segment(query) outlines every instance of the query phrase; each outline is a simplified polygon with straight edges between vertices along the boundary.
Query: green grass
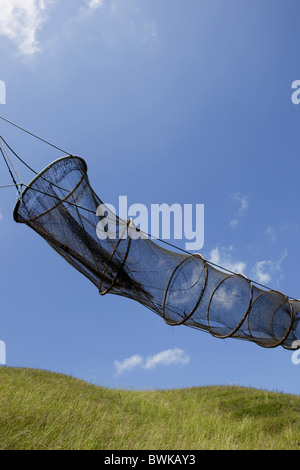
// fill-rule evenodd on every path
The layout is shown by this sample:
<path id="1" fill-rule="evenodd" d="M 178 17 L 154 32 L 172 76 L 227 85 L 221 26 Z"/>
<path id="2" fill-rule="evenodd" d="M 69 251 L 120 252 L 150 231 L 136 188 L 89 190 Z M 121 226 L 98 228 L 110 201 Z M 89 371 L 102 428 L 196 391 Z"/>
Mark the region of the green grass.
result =
<path id="1" fill-rule="evenodd" d="M 143 450 L 253 449 L 300 449 L 300 397 L 235 386 L 199 387 L 185 389 L 160 391 L 127 391 L 102 388 L 71 377 L 39 370 L 0 368 L 0 450 L 76 449 L 135 450 Z"/>

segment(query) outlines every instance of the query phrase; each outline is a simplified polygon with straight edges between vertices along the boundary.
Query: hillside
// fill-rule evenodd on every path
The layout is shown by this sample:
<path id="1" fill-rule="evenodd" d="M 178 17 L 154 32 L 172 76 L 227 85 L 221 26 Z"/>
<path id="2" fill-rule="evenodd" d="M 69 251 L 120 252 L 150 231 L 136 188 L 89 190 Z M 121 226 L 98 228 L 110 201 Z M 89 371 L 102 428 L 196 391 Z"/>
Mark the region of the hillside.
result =
<path id="1" fill-rule="evenodd" d="M 160 450 L 237 449 L 300 449 L 300 396 L 295 396 L 239 387 L 203 387 L 177 390 L 155 391 L 125 391 L 102 388 L 71 377 L 39 370 L 0 368 L 0 449 L 35 449 L 74 449 L 137 450 L 141 449 Z"/>

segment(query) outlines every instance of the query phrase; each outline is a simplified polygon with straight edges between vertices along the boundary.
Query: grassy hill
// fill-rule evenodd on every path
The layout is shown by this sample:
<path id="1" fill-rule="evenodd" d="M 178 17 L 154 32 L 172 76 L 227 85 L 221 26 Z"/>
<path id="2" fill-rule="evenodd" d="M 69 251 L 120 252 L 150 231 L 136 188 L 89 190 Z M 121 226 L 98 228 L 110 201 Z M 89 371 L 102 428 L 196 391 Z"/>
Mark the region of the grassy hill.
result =
<path id="1" fill-rule="evenodd" d="M 295 396 L 233 386 L 207 387 L 160 391 L 121 391 L 102 388 L 71 377 L 39 370 L 0 368 L 0 450 L 13 449 L 54 449 L 157 450 L 239 449 L 300 449 L 300 396 Z"/>

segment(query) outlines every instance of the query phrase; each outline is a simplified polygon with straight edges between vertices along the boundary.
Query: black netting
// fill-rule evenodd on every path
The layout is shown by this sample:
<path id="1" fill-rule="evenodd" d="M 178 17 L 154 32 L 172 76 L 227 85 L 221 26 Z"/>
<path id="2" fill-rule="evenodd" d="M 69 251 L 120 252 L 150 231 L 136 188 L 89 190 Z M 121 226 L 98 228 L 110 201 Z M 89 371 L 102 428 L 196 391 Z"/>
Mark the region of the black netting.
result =
<path id="1" fill-rule="evenodd" d="M 149 308 L 162 317 L 170 325 L 185 325 L 207 331 L 216 337 L 223 338 L 233 337 L 253 341 L 263 347 L 275 347 L 281 345 L 288 349 L 295 349 L 294 341 L 300 339 L 300 301 L 290 299 L 278 291 L 263 291 L 241 274 L 229 274 L 213 267 L 200 255 L 185 255 L 166 250 L 139 233 L 131 222 L 121 220 L 107 208 L 107 214 L 117 220 L 115 239 L 106 238 L 100 239 L 96 230 L 102 217 L 96 214 L 98 206 L 102 203 L 89 184 L 86 163 L 80 157 L 64 157 L 54 162 L 36 177 L 26 188 L 16 206 L 13 217 L 17 222 L 26 224 L 43 237 L 57 252 L 95 284 L 102 295 L 110 293 L 132 298 Z M 106 231 L 103 225 L 102 234 Z"/>

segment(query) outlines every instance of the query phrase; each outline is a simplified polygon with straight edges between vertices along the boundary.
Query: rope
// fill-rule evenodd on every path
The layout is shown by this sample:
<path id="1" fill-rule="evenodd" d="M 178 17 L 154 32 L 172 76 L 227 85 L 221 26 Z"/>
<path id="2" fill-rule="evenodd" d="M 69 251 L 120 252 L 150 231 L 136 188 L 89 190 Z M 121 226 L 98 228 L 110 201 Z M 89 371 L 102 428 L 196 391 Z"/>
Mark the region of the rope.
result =
<path id="1" fill-rule="evenodd" d="M 23 164 L 31 171 L 36 175 L 38 174 L 35 170 L 30 167 L 25 161 L 21 159 L 9 145 L 4 139 L 1 135 L 0 137 L 0 141 L 1 139 L 2 141 L 6 146 L 15 156 L 19 161 Z M 0 143 L 1 145 L 1 141 Z"/>
<path id="2" fill-rule="evenodd" d="M 0 147 L 0 151 L 3 157 L 3 158 L 8 170 L 14 184 L 14 185 L 11 186 L 15 186 L 19 192 L 19 187 L 10 168 L 8 162 L 2 149 L 2 147 Z"/>
<path id="3" fill-rule="evenodd" d="M 60 148 L 46 140 L 31 132 L 7 119 L 2 116 L 0 116 L 0 119 L 10 124 L 18 129 L 39 140 L 56 149 L 63 153 L 68 155 L 72 155 L 72 153 L 70 153 Z"/>
<path id="4" fill-rule="evenodd" d="M 1 143 L 1 139 L 3 142 L 7 147 L 21 163 L 25 166 L 32 172 L 37 176 L 38 174 L 38 172 L 36 171 L 25 162 L 9 145 L 1 135 L 0 138 L 0 145 Z M 42 179 L 53 186 L 63 191 L 68 192 L 68 190 L 59 186 L 54 183 L 47 180 L 42 176 L 41 177 Z"/>
<path id="5" fill-rule="evenodd" d="M 9 167 L 7 161 L 8 160 L 10 163 L 10 164 L 16 175 L 19 180 L 21 186 L 23 184 L 19 175 L 10 158 L 4 146 L 0 140 L 1 152 L 6 162 L 8 167 Z M 6 156 L 6 158 L 5 159 L 4 152 Z M 7 157 L 7 160 L 6 159 Z"/>
<path id="6" fill-rule="evenodd" d="M 2 189 L 8 188 L 15 187 L 15 184 L 10 184 L 6 185 L 2 185 L 1 184 L 0 189 Z"/>

